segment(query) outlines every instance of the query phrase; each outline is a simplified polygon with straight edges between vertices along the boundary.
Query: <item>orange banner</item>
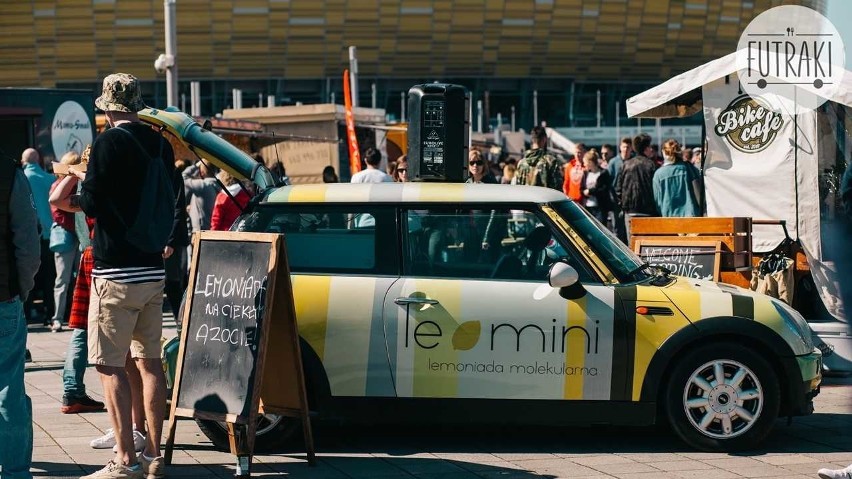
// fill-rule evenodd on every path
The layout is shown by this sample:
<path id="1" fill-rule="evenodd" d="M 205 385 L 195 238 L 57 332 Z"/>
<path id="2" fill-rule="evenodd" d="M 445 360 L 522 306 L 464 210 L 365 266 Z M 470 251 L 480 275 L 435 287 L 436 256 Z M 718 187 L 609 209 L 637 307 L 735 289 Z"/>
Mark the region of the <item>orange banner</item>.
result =
<path id="1" fill-rule="evenodd" d="M 353 175 L 361 170 L 361 164 L 360 155 L 355 128 L 354 114 L 352 109 L 351 92 L 349 74 L 349 70 L 344 70 L 343 79 L 345 111 L 345 118 L 347 133 L 347 141 L 349 148 L 350 175 Z"/>

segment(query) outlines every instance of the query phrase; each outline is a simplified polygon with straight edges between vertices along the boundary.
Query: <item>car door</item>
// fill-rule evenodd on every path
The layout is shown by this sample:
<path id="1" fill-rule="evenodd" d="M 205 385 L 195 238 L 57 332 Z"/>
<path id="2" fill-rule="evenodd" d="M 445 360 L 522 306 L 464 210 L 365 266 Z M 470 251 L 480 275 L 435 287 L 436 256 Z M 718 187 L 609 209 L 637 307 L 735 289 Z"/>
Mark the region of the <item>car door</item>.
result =
<path id="1" fill-rule="evenodd" d="M 465 398 L 609 400 L 617 374 L 613 376 L 614 290 L 600 283 L 542 215 L 533 208 L 513 210 L 427 207 L 404 211 L 403 278 L 391 287 L 385 303 L 385 324 L 392 372 L 398 397 L 420 398 Z M 566 258 L 578 271 L 587 293 L 576 299 L 566 299 L 548 284 L 547 273 L 551 263 Z"/>
<path id="2" fill-rule="evenodd" d="M 290 204 L 285 206 L 265 206 L 258 209 L 247 228 L 256 231 L 284 233 L 291 276 L 295 309 L 300 335 L 304 340 L 302 353 L 312 355 L 320 361 L 327 377 L 331 394 L 337 397 L 394 396 L 382 321 L 382 309 L 388 289 L 399 277 L 396 213 L 392 207 L 361 205 L 330 206 Z"/>

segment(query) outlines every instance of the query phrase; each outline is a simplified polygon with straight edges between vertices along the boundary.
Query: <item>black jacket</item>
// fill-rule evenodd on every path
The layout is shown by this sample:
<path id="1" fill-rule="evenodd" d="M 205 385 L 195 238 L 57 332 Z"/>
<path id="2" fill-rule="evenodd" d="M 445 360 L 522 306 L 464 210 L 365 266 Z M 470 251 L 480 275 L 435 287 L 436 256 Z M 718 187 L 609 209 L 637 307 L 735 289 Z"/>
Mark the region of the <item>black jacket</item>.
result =
<path id="1" fill-rule="evenodd" d="M 589 196 L 594 196 L 597 202 L 597 208 L 604 212 L 612 211 L 612 199 L 613 193 L 611 178 L 607 169 L 601 169 L 594 187 L 588 189 L 587 184 L 588 171 L 584 172 L 581 185 L 581 191 L 589 190 Z"/>
<path id="2" fill-rule="evenodd" d="M 148 125 L 141 123 L 121 124 L 122 129 L 130 131 L 147 152 L 147 157 L 125 133 L 109 129 L 99 135 L 93 145 L 85 179 L 82 183 L 80 205 L 86 215 L 97 219 L 94 231 L 93 252 L 96 268 L 148 267 L 163 266 L 162 253 L 145 253 L 126 241 L 126 225 L 133 224 L 139 211 L 141 194 L 147 167 L 148 157 L 155 158 L 160 154 L 161 141 L 166 142 L 163 146 L 162 160 L 169 176 L 175 178 L 174 157 L 170 144 Z M 165 221 L 176 222 L 176 218 L 169 218 Z"/>
<path id="3" fill-rule="evenodd" d="M 624 161 L 622 170 L 618 177 L 616 187 L 616 193 L 622 209 L 625 213 L 639 213 L 654 216 L 658 215 L 653 193 L 653 178 L 656 168 L 655 162 L 643 156 L 636 156 Z"/>

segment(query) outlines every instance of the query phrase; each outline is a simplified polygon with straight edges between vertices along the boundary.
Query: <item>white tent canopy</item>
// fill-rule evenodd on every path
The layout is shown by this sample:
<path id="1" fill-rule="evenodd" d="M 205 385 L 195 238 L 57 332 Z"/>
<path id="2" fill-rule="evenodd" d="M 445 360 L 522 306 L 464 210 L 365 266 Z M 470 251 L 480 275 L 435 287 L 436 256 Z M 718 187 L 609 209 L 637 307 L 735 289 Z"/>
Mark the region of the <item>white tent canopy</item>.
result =
<path id="1" fill-rule="evenodd" d="M 701 92 L 702 87 L 714 81 L 737 72 L 737 51 L 680 74 L 659 85 L 628 99 L 626 104 L 628 117 L 649 118 L 669 118 L 690 116 L 701 111 L 703 104 Z M 847 71 L 843 79 L 843 87 L 836 89 L 834 94 L 828 100 L 848 106 L 852 106 L 852 72 Z"/>

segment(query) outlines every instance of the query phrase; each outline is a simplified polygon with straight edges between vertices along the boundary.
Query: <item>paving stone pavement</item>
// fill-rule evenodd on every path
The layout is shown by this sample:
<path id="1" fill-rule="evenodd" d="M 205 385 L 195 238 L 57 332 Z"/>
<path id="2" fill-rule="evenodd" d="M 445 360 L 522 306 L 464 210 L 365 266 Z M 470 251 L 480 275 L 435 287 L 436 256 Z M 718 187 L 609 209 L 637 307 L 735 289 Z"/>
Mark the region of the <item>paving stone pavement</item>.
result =
<path id="1" fill-rule="evenodd" d="M 674 438 L 670 432 L 655 428 L 489 428 L 485 430 L 419 430 L 416 434 L 399 429 L 361 430 L 338 428 L 316 430 L 318 467 L 308 467 L 301 452 L 295 449 L 284 454 L 255 456 L 252 471 L 255 476 L 299 479 L 378 478 L 458 479 L 607 478 L 629 479 L 750 478 L 798 479 L 815 478 L 820 467 L 840 468 L 852 463 L 852 378 L 826 378 L 821 393 L 815 400 L 816 414 L 795 420 L 788 426 L 785 420 L 779 420 L 770 438 L 760 450 L 737 454 L 695 452 Z M 106 413 L 61 415 L 62 369 L 70 332 L 52 333 L 40 326 L 31 325 L 28 343 L 34 362 L 28 364 L 25 379 L 33 404 L 34 451 L 32 472 L 36 478 L 77 477 L 101 468 L 112 456 L 111 451 L 90 449 L 88 442 L 110 428 Z M 180 420 L 177 427 L 173 464 L 167 470 L 167 478 L 199 478 L 234 477 L 233 456 L 216 450 L 192 420 Z M 88 392 L 97 399 L 102 399 L 102 390 L 96 373 L 90 369 L 84 376 Z M 167 317 L 165 335 L 175 335 L 174 322 Z"/>

